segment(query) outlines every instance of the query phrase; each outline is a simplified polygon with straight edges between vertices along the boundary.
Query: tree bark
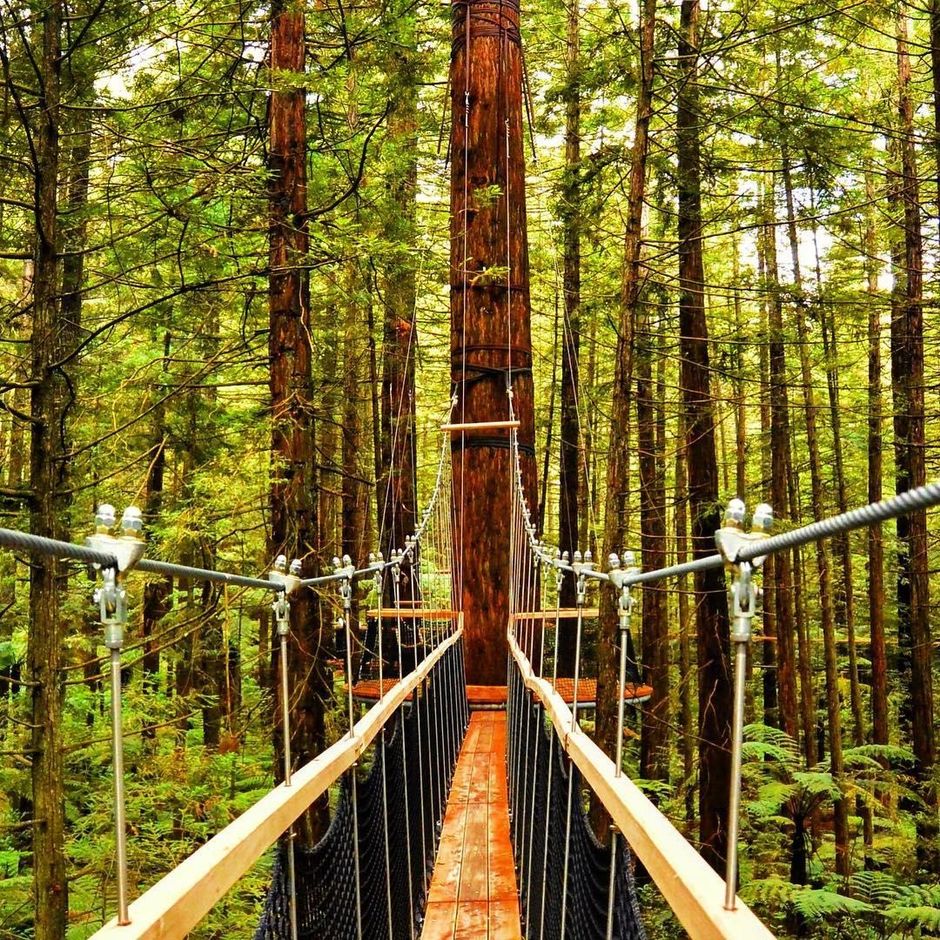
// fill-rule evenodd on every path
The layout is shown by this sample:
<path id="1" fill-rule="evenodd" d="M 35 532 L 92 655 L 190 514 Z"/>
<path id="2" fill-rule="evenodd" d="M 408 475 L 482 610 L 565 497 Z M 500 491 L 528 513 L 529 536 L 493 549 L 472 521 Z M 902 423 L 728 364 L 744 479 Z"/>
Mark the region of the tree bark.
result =
<path id="1" fill-rule="evenodd" d="M 722 522 L 718 502 L 718 470 L 715 445 L 714 405 L 711 394 L 702 237 L 699 91 L 698 87 L 699 31 L 699 0 L 682 0 L 680 13 L 679 62 L 679 87 L 677 106 L 679 280 L 680 286 L 681 381 L 687 425 L 690 509 L 693 558 L 704 557 L 714 552 L 714 533 Z M 717 870 L 723 872 L 727 847 L 727 804 L 730 782 L 730 743 L 731 683 L 728 604 L 724 574 L 719 568 L 695 574 L 699 691 L 699 833 L 703 857 Z"/>
<path id="2" fill-rule="evenodd" d="M 308 239 L 306 167 L 305 60 L 305 20 L 303 12 L 283 0 L 277 0 L 271 5 L 271 90 L 268 118 L 269 148 L 270 263 L 269 292 L 270 335 L 269 344 L 272 417 L 272 477 L 270 499 L 271 528 L 268 549 L 270 558 L 282 553 L 302 559 L 302 576 L 315 576 L 319 567 L 316 552 L 318 529 L 313 475 L 314 455 L 314 422 L 311 358 L 309 283 L 306 271 Z M 291 751 L 296 764 L 301 765 L 319 753 L 324 747 L 324 707 L 330 696 L 324 661 L 326 641 L 313 592 L 303 590 L 291 597 L 289 657 L 289 683 L 291 691 Z M 301 818 L 298 828 L 303 844 L 313 845 L 325 830 L 328 800 L 320 799 Z M 275 732 L 276 774 L 280 780 L 284 730 L 278 718 Z"/>
<path id="3" fill-rule="evenodd" d="M 561 331 L 561 388 L 559 442 L 559 549 L 571 552 L 589 547 L 578 544 L 579 526 L 579 442 L 580 424 L 577 399 L 579 382 L 581 274 L 580 136 L 581 110 L 579 31 L 579 0 L 569 0 L 567 22 L 565 160 L 562 195 L 564 322 Z M 567 630 L 560 633 L 558 640 L 558 667 L 560 675 L 572 675 L 575 657 L 574 632 Z M 564 578 L 559 604 L 565 609 L 575 605 L 576 584 L 574 578 Z"/>
<path id="4" fill-rule="evenodd" d="M 902 9 L 897 18 L 898 98 L 901 162 L 900 194 L 904 212 L 904 261 L 901 276 L 895 280 L 902 292 L 891 324 L 896 468 L 896 492 L 901 493 L 925 484 L 924 344 L 923 333 L 923 252 L 914 133 L 907 17 Z M 916 772 L 925 806 L 917 821 L 917 851 L 919 864 L 930 872 L 940 871 L 940 846 L 938 842 L 937 791 L 933 776 L 935 753 L 932 678 L 932 641 L 929 617 L 928 537 L 925 509 L 898 519 L 898 617 L 902 680 L 908 679 L 910 686 L 909 709 L 910 731 L 917 764 Z"/>
<path id="5" fill-rule="evenodd" d="M 604 554 L 621 553 L 626 549 L 629 483 L 630 433 L 630 401 L 633 379 L 633 325 L 641 287 L 641 271 L 643 208 L 646 189 L 649 146 L 649 128 L 653 113 L 654 53 L 656 0 L 643 0 L 640 16 L 640 69 L 624 243 L 623 279 L 621 289 L 616 361 L 612 397 L 607 469 L 604 536 Z M 600 592 L 596 729 L 597 744 L 608 753 L 613 753 L 617 736 L 619 639 L 616 591 Z M 606 828 L 606 815 L 596 808 L 593 814 L 596 832 Z"/>
<path id="6" fill-rule="evenodd" d="M 535 511 L 537 495 L 534 450 L 534 417 L 522 109 L 522 64 L 518 9 L 494 0 L 455 0 L 452 5 L 453 38 L 451 68 L 451 247 L 450 280 L 452 383 L 458 397 L 455 420 L 470 423 L 505 419 L 508 413 L 507 387 L 512 387 L 525 492 L 530 510 Z M 458 599 L 465 616 L 466 669 L 468 683 L 494 685 L 505 683 L 506 645 L 505 637 L 508 614 L 509 545 L 504 526 L 512 513 L 510 436 L 504 431 L 465 431 L 452 437 Z"/>
<path id="7" fill-rule="evenodd" d="M 416 274 L 414 262 L 415 226 L 417 178 L 417 62 L 410 47 L 400 46 L 394 54 L 393 104 L 389 116 L 389 137 L 395 149 L 394 171 L 389 186 L 390 204 L 385 229 L 391 248 L 391 254 L 383 270 L 384 296 L 381 452 L 383 475 L 376 480 L 381 534 L 380 546 L 387 558 L 394 549 L 403 550 L 406 538 L 415 531 L 417 520 L 415 429 L 415 365 L 418 343 L 415 318 L 416 296 Z M 401 597 L 410 597 L 410 562 L 402 566 Z M 388 578 L 386 601 L 391 606 L 394 590 L 393 580 Z"/>
<path id="8" fill-rule="evenodd" d="M 65 357 L 68 330 L 62 316 L 58 291 L 61 262 L 58 217 L 58 192 L 60 149 L 61 32 L 64 14 L 63 0 L 50 0 L 38 15 L 34 35 L 39 68 L 42 78 L 35 123 L 35 231 L 32 338 L 31 343 L 31 395 L 30 486 L 33 493 L 30 515 L 31 533 L 57 539 L 67 538 L 67 508 L 68 441 L 66 435 L 68 393 L 64 372 L 54 364 Z M 63 752 L 64 705 L 63 664 L 65 623 L 60 610 L 60 592 L 65 570 L 59 559 L 38 555 L 32 560 L 29 603 L 30 627 L 27 666 L 32 698 L 32 797 L 35 822 L 33 829 L 34 927 L 36 940 L 61 940 L 66 934 L 68 909 L 68 883 L 64 843 L 65 806 Z"/>
<path id="9" fill-rule="evenodd" d="M 788 507 L 788 473 L 790 438 L 785 349 L 777 258 L 776 233 L 771 189 L 766 198 L 765 221 L 762 243 L 768 298 L 771 465 L 771 503 L 780 513 Z M 771 570 L 775 609 L 778 710 L 772 721 L 795 739 L 799 739 L 799 709 L 797 700 L 793 578 L 790 557 L 786 551 L 774 556 Z M 810 715 L 810 726 L 804 730 L 804 742 L 813 735 L 813 723 Z"/>
<path id="10" fill-rule="evenodd" d="M 868 375 L 867 498 L 870 503 L 879 502 L 883 497 L 882 473 L 883 423 L 881 330 L 877 264 L 878 252 L 877 228 L 874 212 L 869 212 L 866 224 L 867 288 L 870 299 L 868 311 Z M 887 674 L 888 669 L 885 627 L 885 599 L 884 544 L 882 526 L 878 524 L 868 528 L 868 597 L 871 668 L 872 741 L 877 744 L 888 744 L 889 724 Z M 866 189 L 873 206 L 874 187 L 871 175 L 866 175 Z"/>

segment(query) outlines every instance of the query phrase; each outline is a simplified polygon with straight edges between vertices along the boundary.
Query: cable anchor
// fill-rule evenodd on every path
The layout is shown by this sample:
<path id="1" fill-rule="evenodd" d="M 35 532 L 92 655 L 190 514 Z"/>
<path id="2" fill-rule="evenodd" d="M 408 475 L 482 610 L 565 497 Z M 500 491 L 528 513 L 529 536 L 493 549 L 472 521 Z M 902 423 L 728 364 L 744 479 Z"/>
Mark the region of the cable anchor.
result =
<path id="1" fill-rule="evenodd" d="M 117 921 L 120 926 L 129 924 L 127 844 L 124 778 L 121 655 L 128 616 L 124 575 L 142 558 L 145 546 L 142 533 L 142 515 L 139 508 L 130 505 L 123 513 L 119 537 L 112 534 L 116 520 L 114 506 L 102 503 L 96 512 L 94 533 L 85 539 L 88 546 L 115 557 L 118 563 L 117 569 L 92 565 L 91 573 L 101 570 L 102 585 L 93 591 L 93 601 L 97 606 L 103 633 L 103 643 L 110 652 L 112 755 L 114 783 L 114 812 L 118 901 Z"/>
<path id="2" fill-rule="evenodd" d="M 744 531 L 746 507 L 741 499 L 732 499 L 725 512 L 724 526 L 716 531 L 714 539 L 732 577 L 731 593 L 732 613 L 731 639 L 734 644 L 734 686 L 732 728 L 732 762 L 729 801 L 729 824 L 725 882 L 725 909 L 734 911 L 736 904 L 736 891 L 741 793 L 741 775 L 746 678 L 749 646 L 752 635 L 751 623 L 756 611 L 759 592 L 753 580 L 753 572 L 763 564 L 764 556 L 755 557 L 752 561 L 739 561 L 742 546 L 768 538 L 773 522 L 773 513 L 769 504 L 761 503 L 754 509 L 750 532 Z"/>

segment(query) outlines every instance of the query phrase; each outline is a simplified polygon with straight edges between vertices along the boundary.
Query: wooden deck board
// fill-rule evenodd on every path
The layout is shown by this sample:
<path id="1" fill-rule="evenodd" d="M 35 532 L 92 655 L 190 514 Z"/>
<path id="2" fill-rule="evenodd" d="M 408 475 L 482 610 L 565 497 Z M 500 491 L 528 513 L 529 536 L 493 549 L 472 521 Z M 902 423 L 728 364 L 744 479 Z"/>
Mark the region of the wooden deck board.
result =
<path id="1" fill-rule="evenodd" d="M 470 726 L 461 751 L 448 804 L 431 886 L 422 936 L 423 940 L 521 940 L 520 917 L 516 878 L 511 847 L 505 776 L 506 716 L 504 712 L 472 712 Z"/>

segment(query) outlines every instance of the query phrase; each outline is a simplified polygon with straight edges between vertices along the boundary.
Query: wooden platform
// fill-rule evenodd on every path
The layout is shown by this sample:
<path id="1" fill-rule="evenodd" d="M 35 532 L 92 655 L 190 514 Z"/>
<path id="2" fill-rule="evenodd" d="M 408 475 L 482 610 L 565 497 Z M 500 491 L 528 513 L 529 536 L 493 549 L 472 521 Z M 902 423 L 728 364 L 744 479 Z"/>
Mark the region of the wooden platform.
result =
<path id="1" fill-rule="evenodd" d="M 504 709 L 506 702 L 506 686 L 467 685 L 468 700 L 471 710 Z M 579 707 L 594 708 L 596 700 L 596 678 L 581 678 L 578 684 L 578 693 Z M 353 695 L 357 700 L 374 701 L 379 698 L 379 682 L 375 679 L 357 681 L 353 688 Z M 651 686 L 628 683 L 625 689 L 624 696 L 625 701 L 638 703 L 648 700 L 653 691 Z M 573 678 L 559 677 L 557 681 L 557 690 L 567 705 L 573 703 L 574 687 Z M 386 693 L 397 684 L 397 678 L 385 678 L 384 686 Z"/>
<path id="2" fill-rule="evenodd" d="M 432 880 L 422 936 L 423 940 L 521 940 L 520 914 L 510 835 L 506 778 L 506 714 L 501 711 L 474 712 L 457 764 Z"/>

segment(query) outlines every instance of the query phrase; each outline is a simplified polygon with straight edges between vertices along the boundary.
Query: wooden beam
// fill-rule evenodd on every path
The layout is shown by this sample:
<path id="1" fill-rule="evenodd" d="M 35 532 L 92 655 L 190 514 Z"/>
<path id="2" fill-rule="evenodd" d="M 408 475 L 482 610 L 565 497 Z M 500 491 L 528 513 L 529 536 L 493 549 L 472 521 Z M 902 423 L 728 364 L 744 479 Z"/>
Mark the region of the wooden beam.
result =
<path id="1" fill-rule="evenodd" d="M 454 423 L 441 425 L 441 431 L 447 433 L 456 433 L 468 431 L 506 429 L 518 429 L 520 426 L 520 420 L 497 420 L 499 421 Z"/>
<path id="2" fill-rule="evenodd" d="M 457 611 L 445 609 L 409 609 L 383 608 L 381 613 L 383 620 L 390 619 L 412 620 L 417 619 L 457 619 L 459 615 Z M 378 618 L 380 611 L 377 609 L 366 610 L 366 617 L 371 618 Z"/>
<path id="3" fill-rule="evenodd" d="M 724 909 L 724 882 L 659 810 L 627 776 L 616 777 L 613 762 L 585 733 L 574 725 L 570 709 L 548 682 L 534 675 L 531 665 L 510 632 L 508 640 L 512 655 L 519 667 L 525 684 L 545 706 L 564 749 L 578 768 L 584 780 L 598 796 L 635 855 L 644 865 L 672 910 L 693 940 L 773 940 L 773 935 L 745 904 L 737 899 L 735 911 Z"/>
<path id="4" fill-rule="evenodd" d="M 541 621 L 546 622 L 553 621 L 556 617 L 556 610 L 520 612 L 511 615 L 515 621 Z M 557 612 L 558 619 L 565 620 L 576 619 L 578 612 L 577 608 L 560 608 Z M 596 619 L 599 615 L 599 608 L 584 608 L 582 614 L 584 619 Z"/>
<path id="5" fill-rule="evenodd" d="M 293 774 L 292 787 L 277 786 L 130 905 L 130 925 L 121 926 L 113 919 L 93 935 L 94 940 L 136 940 L 144 938 L 184 938 L 235 883 L 287 829 L 339 776 L 353 765 L 379 733 L 393 713 L 462 635 L 462 614 L 458 619 L 458 629 L 386 696 L 374 705 L 354 727 L 352 736 L 348 734 Z"/>

